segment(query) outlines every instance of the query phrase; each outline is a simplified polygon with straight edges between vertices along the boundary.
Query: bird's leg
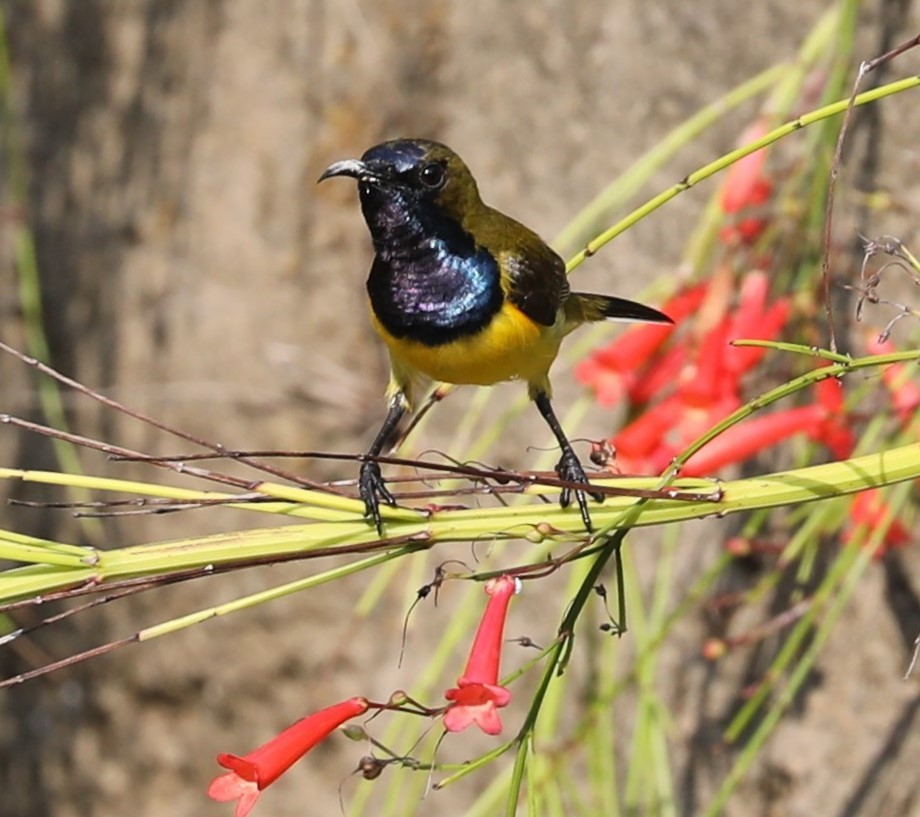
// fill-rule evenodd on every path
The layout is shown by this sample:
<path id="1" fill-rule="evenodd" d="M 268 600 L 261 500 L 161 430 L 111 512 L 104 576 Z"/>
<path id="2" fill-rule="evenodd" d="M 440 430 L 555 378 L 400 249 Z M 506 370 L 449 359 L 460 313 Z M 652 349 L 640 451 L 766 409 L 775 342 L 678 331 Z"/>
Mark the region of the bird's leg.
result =
<path id="1" fill-rule="evenodd" d="M 588 478 L 575 452 L 567 438 L 553 410 L 549 396 L 544 390 L 537 390 L 532 396 L 541 415 L 549 426 L 557 440 L 563 454 L 556 466 L 556 472 L 560 480 L 588 485 Z M 592 531 L 585 490 L 574 489 L 574 495 L 587 531 Z M 573 489 L 563 488 L 561 492 L 560 503 L 563 508 L 569 506 Z M 603 494 L 589 493 L 597 501 L 603 501 Z"/>
<path id="2" fill-rule="evenodd" d="M 386 486 L 382 476 L 379 464 L 375 459 L 365 459 L 361 465 L 358 484 L 360 496 L 365 505 L 365 514 L 374 524 L 378 533 L 382 535 L 382 521 L 379 510 L 379 499 L 394 507 L 396 501 Z M 398 393 L 391 396 L 386 417 L 367 454 L 371 458 L 378 456 L 392 438 L 399 422 L 407 410 L 406 400 L 402 394 Z"/>

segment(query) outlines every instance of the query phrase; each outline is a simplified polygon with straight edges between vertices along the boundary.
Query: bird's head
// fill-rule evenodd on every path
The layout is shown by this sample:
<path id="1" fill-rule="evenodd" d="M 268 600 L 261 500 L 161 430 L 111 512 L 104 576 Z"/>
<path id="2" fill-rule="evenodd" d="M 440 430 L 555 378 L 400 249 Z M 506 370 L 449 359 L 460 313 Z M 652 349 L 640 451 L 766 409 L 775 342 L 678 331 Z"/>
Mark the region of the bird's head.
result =
<path id="1" fill-rule="evenodd" d="M 475 179 L 459 156 L 446 146 L 437 142 L 419 139 L 398 139 L 382 143 L 367 150 L 359 160 L 347 159 L 333 163 L 320 175 L 319 182 L 335 176 L 348 176 L 357 180 L 364 217 L 376 241 L 383 240 L 395 230 L 414 224 L 429 230 L 434 222 L 446 217 L 461 225 L 477 214 L 482 205 Z"/>

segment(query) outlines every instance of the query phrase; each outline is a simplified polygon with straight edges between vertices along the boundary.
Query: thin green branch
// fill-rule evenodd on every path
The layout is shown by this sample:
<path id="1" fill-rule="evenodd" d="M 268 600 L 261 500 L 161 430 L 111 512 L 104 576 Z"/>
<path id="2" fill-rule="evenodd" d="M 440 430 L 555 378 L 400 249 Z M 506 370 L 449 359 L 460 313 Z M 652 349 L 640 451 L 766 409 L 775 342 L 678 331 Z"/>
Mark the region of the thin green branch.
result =
<path id="1" fill-rule="evenodd" d="M 589 257 L 595 254 L 608 243 L 678 195 L 725 169 L 739 160 L 778 141 L 794 132 L 845 112 L 850 102 L 848 98 L 810 112 L 774 129 L 761 138 L 723 156 L 698 169 L 670 188 L 658 194 L 595 238 L 569 260 L 566 271 L 571 273 Z M 912 76 L 860 94 L 854 99 L 853 106 L 861 106 L 920 86 L 920 76 Z"/>

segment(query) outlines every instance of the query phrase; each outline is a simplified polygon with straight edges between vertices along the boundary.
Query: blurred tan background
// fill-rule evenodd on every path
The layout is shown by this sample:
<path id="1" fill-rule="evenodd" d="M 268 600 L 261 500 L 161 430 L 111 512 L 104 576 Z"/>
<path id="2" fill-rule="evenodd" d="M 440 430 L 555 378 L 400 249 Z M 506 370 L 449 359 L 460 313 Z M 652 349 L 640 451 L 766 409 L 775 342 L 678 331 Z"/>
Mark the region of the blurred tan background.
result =
<path id="1" fill-rule="evenodd" d="M 35 230 L 47 325 L 57 366 L 76 378 L 173 425 L 237 448 L 364 450 L 382 417 L 386 360 L 367 322 L 363 291 L 370 250 L 352 184 L 314 185 L 323 167 L 394 135 L 429 136 L 452 145 L 474 170 L 485 198 L 550 238 L 594 194 L 674 126 L 745 78 L 793 54 L 826 5 L 796 0 L 741 4 L 732 0 L 583 2 L 231 0 L 3 0 L 13 67 L 15 125 L 27 157 L 29 222 Z M 294 597 L 217 621 L 0 693 L 0 817 L 77 817 L 229 815 L 231 810 L 204 798 L 217 750 L 244 752 L 309 709 L 361 692 L 381 697 L 407 680 L 394 666 L 404 601 L 399 587 L 373 622 L 353 623 L 342 591 Z M 731 815 L 899 815 L 920 812 L 918 684 L 900 682 L 917 622 L 918 558 L 908 551 L 872 571 L 809 687 L 732 804 Z M 674 672 L 674 756 L 681 813 L 691 815 L 729 763 L 713 748 L 729 697 L 752 669 L 741 661 L 729 680 L 699 661 L 703 614 L 695 631 L 682 631 L 668 648 L 665 667 Z M 4 676 L 188 611 L 308 573 L 308 565 L 288 565 L 208 580 L 96 611 L 0 654 Z M 579 287 L 634 296 L 653 276 L 675 267 L 707 189 L 679 198 L 579 270 Z M 920 208 L 919 107 L 916 92 L 875 109 L 881 125 L 867 179 L 901 203 L 861 230 L 916 238 Z M 271 790 L 258 815 L 338 814 L 337 789 L 361 750 L 337 740 Z M 67 399 L 75 429 L 128 446 L 173 453 L 183 446 L 78 398 Z M 156 519 L 129 517 L 106 524 L 107 541 L 122 544 L 203 532 L 232 524 L 225 515 L 201 512 Z M 886 35 L 903 40 L 920 22 L 909 1 L 864 3 L 860 57 L 873 57 Z M 731 147 L 751 108 L 688 147 L 646 193 L 656 192 Z M 0 412 L 35 417 L 34 379 L 21 363 L 0 358 Z M 0 278 L 0 338 L 22 347 L 23 335 L 7 241 Z M 64 512 L 5 509 L 3 526 L 63 537 L 78 535 Z M 1 429 L 0 461 L 31 469 L 52 466 L 46 443 Z M 500 453 L 520 467 L 534 457 L 524 447 L 549 443 L 535 415 Z M 470 398 L 461 396 L 439 409 L 426 441 L 435 445 Z M 437 611 L 428 608 L 407 670 L 424 664 L 424 636 L 437 637 Z M 423 810 L 459 814 L 464 794 L 433 793 Z M 572 436 L 601 436 L 611 422 L 596 410 Z M 353 476 L 351 467 L 317 463 L 302 467 L 313 477 Z M 920 55 L 911 53 L 894 74 L 917 73 Z M 572 394 L 571 373 L 556 371 L 557 392 Z M 116 468 L 90 454 L 88 470 Z M 689 567 L 718 542 L 685 556 Z M 865 149 L 852 162 L 867 167 Z"/>

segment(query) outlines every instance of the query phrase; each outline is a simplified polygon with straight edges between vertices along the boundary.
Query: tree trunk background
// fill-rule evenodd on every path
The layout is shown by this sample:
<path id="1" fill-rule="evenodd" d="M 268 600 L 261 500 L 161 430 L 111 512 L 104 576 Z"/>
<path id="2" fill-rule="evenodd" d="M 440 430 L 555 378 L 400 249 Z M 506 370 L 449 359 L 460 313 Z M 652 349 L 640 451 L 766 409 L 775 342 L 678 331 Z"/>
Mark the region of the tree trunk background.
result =
<path id="1" fill-rule="evenodd" d="M 603 185 L 679 122 L 748 76 L 794 54 L 824 5 L 793 0 L 746 4 L 733 0 L 584 2 L 232 0 L 3 0 L 13 64 L 15 126 L 28 160 L 28 220 L 36 234 L 46 323 L 57 368 L 139 410 L 233 448 L 363 450 L 383 415 L 384 355 L 367 321 L 363 285 L 370 252 L 352 184 L 313 184 L 325 166 L 393 135 L 426 135 L 455 146 L 476 174 L 486 199 L 549 237 Z M 85 817 L 229 814 L 204 796 L 217 751 L 246 751 L 305 712 L 355 693 L 382 697 L 407 680 L 395 667 L 405 595 L 396 587 L 373 622 L 355 622 L 349 613 L 362 584 L 354 581 L 354 594 L 311 592 L 199 626 L 6 691 L 0 701 L 0 817 Z M 920 810 L 918 680 L 900 681 L 919 622 L 917 547 L 889 558 L 869 574 L 808 687 L 731 804 L 730 815 L 903 815 Z M 4 676 L 168 618 L 305 574 L 309 568 L 289 565 L 216 578 L 98 610 L 0 653 Z M 730 694 L 750 668 L 739 662 L 732 678 L 714 677 L 698 657 L 703 622 L 680 631 L 665 651 L 663 668 L 674 673 L 675 768 L 682 770 L 681 804 L 688 816 L 728 761 L 710 750 Z M 857 225 L 866 235 L 896 234 L 916 250 L 920 209 L 919 106 L 915 92 L 873 108 L 878 137 L 850 155 L 844 188 L 859 174 L 899 203 Z M 625 235 L 579 273 L 579 286 L 630 295 L 659 271 L 674 268 L 708 189 L 687 194 Z M 337 814 L 337 786 L 356 761 L 354 745 L 338 740 L 274 788 L 262 814 Z M 183 451 L 183 444 L 70 395 L 67 407 L 75 430 L 144 451 Z M 233 524 L 227 515 L 196 513 L 105 522 L 105 541 L 124 544 L 202 532 Z M 918 29 L 917 10 L 905 1 L 876 0 L 863 7 L 862 57 L 876 55 L 886 26 L 897 42 Z M 659 190 L 732 146 L 751 109 L 697 140 L 653 184 Z M 33 374 L 2 358 L 0 412 L 37 417 Z M 50 536 L 80 536 L 64 512 L 6 509 L 4 525 Z M 2 462 L 38 469 L 54 463 L 44 441 L 1 431 Z M 22 328 L 6 244 L 0 281 L 1 337 L 22 348 Z M 502 456 L 519 465 L 527 446 L 549 444 L 535 416 L 505 440 Z M 438 444 L 465 404 L 463 396 L 440 407 L 425 443 Z M 437 638 L 437 619 L 413 636 L 408 668 L 424 666 L 425 640 Z M 459 814 L 466 793 L 431 793 L 428 809 Z M 316 478 L 353 475 L 347 466 L 311 463 L 303 468 Z M 601 437 L 610 420 L 594 411 L 577 435 Z M 130 471 L 88 454 L 87 470 Z M 570 372 L 555 372 L 561 400 L 573 390 Z M 895 67 L 896 76 L 918 72 L 914 51 Z M 712 550 L 701 546 L 686 555 L 688 569 Z M 24 611 L 17 620 L 26 624 L 42 611 Z"/>

